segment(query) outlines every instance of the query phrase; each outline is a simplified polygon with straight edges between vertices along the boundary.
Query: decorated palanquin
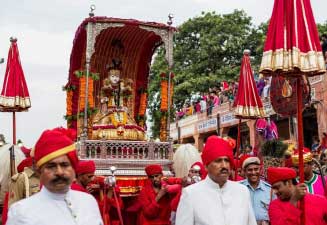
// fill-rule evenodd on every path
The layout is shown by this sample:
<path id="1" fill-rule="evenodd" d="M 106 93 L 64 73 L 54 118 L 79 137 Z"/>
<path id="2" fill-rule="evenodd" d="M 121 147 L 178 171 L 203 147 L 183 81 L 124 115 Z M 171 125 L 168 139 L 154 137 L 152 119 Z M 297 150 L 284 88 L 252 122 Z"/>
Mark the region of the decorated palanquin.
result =
<path id="1" fill-rule="evenodd" d="M 89 18 L 85 19 L 77 29 L 74 40 L 70 60 L 69 78 L 64 88 L 67 94 L 66 118 L 68 127 L 76 129 L 79 139 L 78 143 L 79 155 L 81 159 L 93 159 L 96 164 L 96 174 L 102 176 L 111 175 L 110 167 L 115 165 L 118 169 L 115 173 L 118 185 L 122 196 L 135 196 L 146 182 L 145 166 L 153 163 L 163 165 L 164 175 L 169 176 L 173 175 L 170 170 L 173 151 L 171 142 L 165 140 L 161 142 L 147 141 L 145 120 L 147 103 L 147 90 L 149 78 L 150 65 L 156 49 L 160 46 L 165 47 L 167 64 L 167 74 L 172 65 L 173 34 L 176 29 L 168 25 L 150 22 L 103 17 L 96 17 L 91 14 Z"/>

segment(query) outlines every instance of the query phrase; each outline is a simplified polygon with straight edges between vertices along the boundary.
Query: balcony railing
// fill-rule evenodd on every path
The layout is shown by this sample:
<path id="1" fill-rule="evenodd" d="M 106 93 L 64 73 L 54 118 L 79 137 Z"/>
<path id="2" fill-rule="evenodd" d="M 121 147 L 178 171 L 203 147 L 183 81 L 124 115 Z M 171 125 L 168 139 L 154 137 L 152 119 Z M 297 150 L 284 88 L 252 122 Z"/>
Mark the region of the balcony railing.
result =
<path id="1" fill-rule="evenodd" d="M 163 168 L 165 175 L 171 175 L 170 168 L 172 161 L 173 152 L 172 143 L 168 142 L 158 142 L 124 141 L 94 140 L 85 140 L 80 142 L 79 151 L 80 159 L 85 160 L 90 159 L 95 161 L 98 175 L 106 175 L 110 174 L 109 167 L 115 165 L 118 169 L 116 175 L 137 176 L 141 175 L 145 177 L 144 166 L 151 164 L 160 164 Z"/>

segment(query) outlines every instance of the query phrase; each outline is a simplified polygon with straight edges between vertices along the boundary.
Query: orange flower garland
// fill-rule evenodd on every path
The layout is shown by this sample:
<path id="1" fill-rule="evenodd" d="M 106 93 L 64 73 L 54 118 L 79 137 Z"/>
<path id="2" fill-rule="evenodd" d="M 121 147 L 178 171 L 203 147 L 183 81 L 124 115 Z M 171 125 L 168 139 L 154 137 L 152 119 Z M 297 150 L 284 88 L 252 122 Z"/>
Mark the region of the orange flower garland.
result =
<path id="1" fill-rule="evenodd" d="M 94 104 L 95 106 L 94 101 L 93 95 L 94 87 L 94 82 L 93 78 L 89 77 L 88 82 L 88 103 L 90 108 L 94 108 Z"/>
<path id="2" fill-rule="evenodd" d="M 66 116 L 71 116 L 72 114 L 72 102 L 73 94 L 73 90 L 67 90 L 66 93 Z"/>
<path id="3" fill-rule="evenodd" d="M 168 81 L 166 80 L 161 80 L 161 103 L 160 110 L 163 111 L 167 111 L 168 109 Z"/>
<path id="4" fill-rule="evenodd" d="M 162 73 L 160 76 L 162 77 L 161 84 L 161 103 L 160 110 L 164 112 L 166 112 L 168 109 L 168 84 L 167 75 L 166 73 Z M 170 87 L 170 91 L 169 102 L 171 108 L 173 102 L 173 100 L 172 102 L 173 96 L 173 91 L 174 87 L 173 84 L 173 80 L 171 79 Z M 171 74 L 171 78 L 173 78 L 173 74 Z"/>
<path id="5" fill-rule="evenodd" d="M 141 93 L 140 101 L 139 114 L 138 112 L 139 116 L 144 116 L 146 111 L 147 97 L 147 93 Z"/>
<path id="6" fill-rule="evenodd" d="M 85 107 L 85 96 L 86 82 L 86 78 L 85 76 L 81 76 L 79 79 L 79 110 L 83 110 Z"/>
<path id="7" fill-rule="evenodd" d="M 86 77 L 85 75 L 81 75 L 79 79 L 79 107 L 80 111 L 84 109 L 85 107 L 85 97 L 86 81 Z M 88 79 L 88 105 L 90 108 L 94 108 L 95 104 L 94 103 L 94 98 L 93 94 L 94 88 L 94 81 L 93 77 L 90 76 Z"/>

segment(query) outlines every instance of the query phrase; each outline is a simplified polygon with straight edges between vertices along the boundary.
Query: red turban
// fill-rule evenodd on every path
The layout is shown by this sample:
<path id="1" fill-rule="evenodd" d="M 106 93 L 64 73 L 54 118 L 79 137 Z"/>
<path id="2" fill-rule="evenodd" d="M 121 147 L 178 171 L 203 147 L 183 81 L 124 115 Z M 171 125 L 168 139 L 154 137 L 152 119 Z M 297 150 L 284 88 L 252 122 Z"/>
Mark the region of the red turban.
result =
<path id="1" fill-rule="evenodd" d="M 23 146 L 20 148 L 22 152 L 23 152 L 26 157 L 30 157 L 30 155 L 31 149 L 27 148 L 24 146 Z"/>
<path id="2" fill-rule="evenodd" d="M 146 166 L 145 171 L 147 175 L 148 176 L 149 176 L 157 174 L 161 174 L 163 173 L 162 168 L 160 165 L 156 164 L 154 164 Z"/>
<path id="3" fill-rule="evenodd" d="M 69 131 L 63 128 L 56 128 L 56 129 L 44 131 L 41 135 L 35 146 L 34 158 L 37 166 L 40 167 L 47 162 L 52 160 L 60 156 L 67 155 L 70 160 L 73 167 L 75 170 L 78 163 L 78 159 L 74 141 L 68 135 Z"/>
<path id="4" fill-rule="evenodd" d="M 191 167 L 192 168 L 195 166 L 199 166 L 200 168 L 199 174 L 200 174 L 202 180 L 206 178 L 207 174 L 207 172 L 203 164 L 204 163 L 199 162 L 195 162 Z"/>
<path id="5" fill-rule="evenodd" d="M 284 167 L 269 167 L 267 170 L 267 179 L 268 181 L 271 185 L 275 183 L 280 181 L 289 180 L 297 177 L 297 174 L 295 170 L 290 168 Z"/>
<path id="6" fill-rule="evenodd" d="M 20 163 L 17 167 L 17 171 L 20 173 L 23 172 L 25 167 L 31 167 L 33 164 L 33 158 L 31 157 L 27 157 L 29 158 L 26 158 L 22 161 Z"/>
<path id="7" fill-rule="evenodd" d="M 79 175 L 89 173 L 94 173 L 96 169 L 94 161 L 90 160 L 88 161 L 79 161 L 78 165 L 77 166 L 76 171 L 75 171 L 77 175 Z"/>
<path id="8" fill-rule="evenodd" d="M 231 165 L 232 167 L 234 163 L 233 160 L 233 150 L 229 143 L 220 137 L 213 135 L 208 138 L 205 144 L 205 146 L 201 156 L 202 160 L 202 161 L 206 166 L 211 162 L 217 159 L 217 158 L 225 156 L 228 157 Z"/>

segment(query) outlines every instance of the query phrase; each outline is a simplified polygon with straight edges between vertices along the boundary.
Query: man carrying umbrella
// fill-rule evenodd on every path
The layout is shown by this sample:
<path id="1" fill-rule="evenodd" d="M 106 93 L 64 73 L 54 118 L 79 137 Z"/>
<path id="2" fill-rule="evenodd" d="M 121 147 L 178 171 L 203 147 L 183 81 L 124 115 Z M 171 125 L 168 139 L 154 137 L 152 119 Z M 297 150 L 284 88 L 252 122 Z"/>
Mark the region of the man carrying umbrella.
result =
<path id="1" fill-rule="evenodd" d="M 307 191 L 312 194 L 316 194 L 320 195 L 325 196 L 327 197 L 327 193 L 325 193 L 325 188 L 326 188 L 323 182 L 322 177 L 317 174 L 313 172 L 313 165 L 314 163 L 312 154 L 308 148 L 304 148 L 303 152 L 304 168 L 304 177 L 305 183 L 307 187 Z M 292 163 L 294 168 L 298 171 L 299 161 L 299 155 L 297 150 L 295 150 L 292 156 Z M 325 182 L 326 185 L 327 180 L 326 176 L 325 178 L 324 176 Z"/>
<path id="2" fill-rule="evenodd" d="M 297 175 L 295 170 L 290 168 L 284 167 L 271 167 L 267 169 L 268 180 L 272 187 L 278 198 L 270 203 L 269 210 L 269 214 L 271 225 L 300 225 L 301 211 L 299 205 L 301 199 L 305 199 L 305 209 L 306 225 L 327 225 L 327 199 L 321 196 L 317 195 L 313 195 L 306 192 L 306 186 L 302 183 L 297 185 L 296 179 Z"/>

